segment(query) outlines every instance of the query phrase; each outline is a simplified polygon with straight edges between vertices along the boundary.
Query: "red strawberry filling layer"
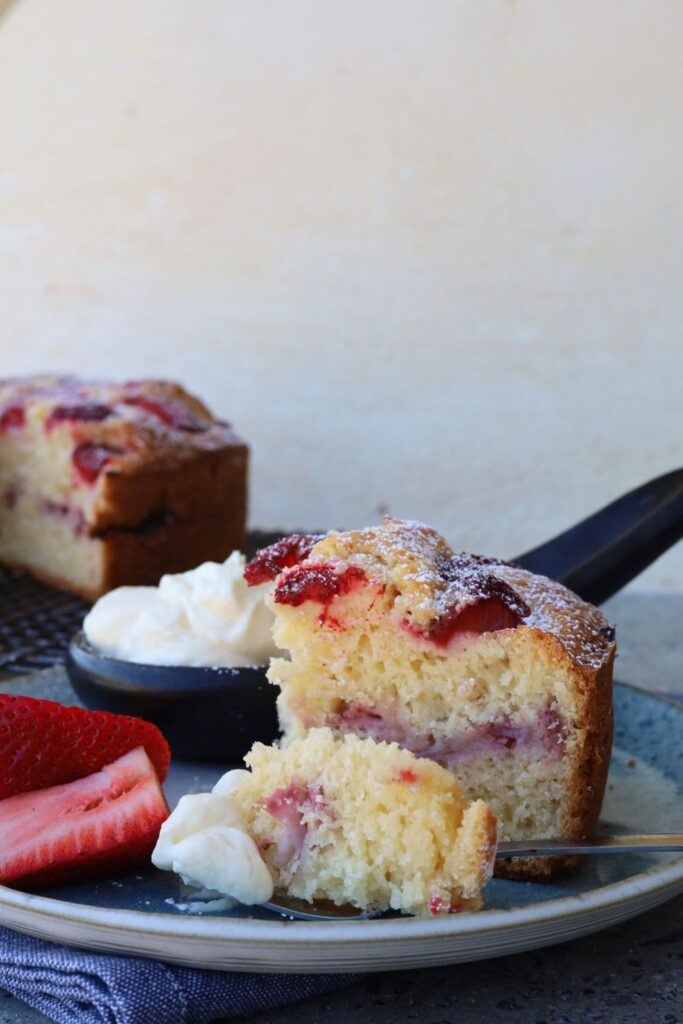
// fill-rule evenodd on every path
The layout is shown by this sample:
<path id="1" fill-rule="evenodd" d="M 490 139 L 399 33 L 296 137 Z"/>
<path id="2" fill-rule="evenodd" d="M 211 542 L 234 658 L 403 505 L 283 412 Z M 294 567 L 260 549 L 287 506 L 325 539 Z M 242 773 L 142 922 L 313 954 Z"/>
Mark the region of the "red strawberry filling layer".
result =
<path id="1" fill-rule="evenodd" d="M 476 725 L 446 739 L 438 739 L 431 733 L 420 733 L 403 724 L 397 717 L 356 702 L 342 702 L 339 711 L 327 716 L 322 723 L 307 722 L 308 726 L 323 724 L 335 729 L 386 742 L 395 742 L 416 755 L 450 765 L 493 755 L 498 756 L 519 752 L 532 753 L 552 759 L 563 757 L 566 746 L 566 727 L 557 712 L 549 706 L 543 707 L 536 721 L 516 722 L 505 716 L 499 719 Z"/>
<path id="2" fill-rule="evenodd" d="M 280 788 L 257 802 L 261 806 L 274 818 L 285 826 L 277 844 L 277 849 L 268 856 L 274 866 L 291 871 L 295 868 L 305 848 L 309 834 L 323 819 L 331 817 L 331 811 L 325 800 L 322 786 L 318 785 L 309 786 L 292 780 L 287 787 Z"/>

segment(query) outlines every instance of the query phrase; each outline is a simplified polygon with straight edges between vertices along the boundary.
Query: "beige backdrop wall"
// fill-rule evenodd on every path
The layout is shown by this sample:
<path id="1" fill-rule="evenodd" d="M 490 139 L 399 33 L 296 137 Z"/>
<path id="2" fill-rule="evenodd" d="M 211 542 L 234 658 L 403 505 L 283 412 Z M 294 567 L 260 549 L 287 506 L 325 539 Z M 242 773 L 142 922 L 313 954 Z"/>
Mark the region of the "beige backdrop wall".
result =
<path id="1" fill-rule="evenodd" d="M 21 0 L 4 4 L 0 27 L 0 352 L 4 374 L 54 368 L 125 377 L 164 375 L 182 379 L 237 425 L 253 446 L 252 524 L 289 527 L 363 524 L 384 511 L 432 521 L 459 546 L 508 556 L 546 537 L 642 479 L 683 463 L 681 420 L 683 201 L 683 5 L 676 0 L 467 0 L 197 0 Z M 683 551 L 663 558 L 639 584 L 683 588 Z"/>

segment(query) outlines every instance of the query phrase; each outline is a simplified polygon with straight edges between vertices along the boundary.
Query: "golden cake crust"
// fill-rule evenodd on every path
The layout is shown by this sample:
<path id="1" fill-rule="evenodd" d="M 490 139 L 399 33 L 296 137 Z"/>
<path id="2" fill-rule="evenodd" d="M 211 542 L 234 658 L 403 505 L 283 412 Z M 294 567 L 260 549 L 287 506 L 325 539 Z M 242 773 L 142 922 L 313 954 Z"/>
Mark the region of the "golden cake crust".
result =
<path id="1" fill-rule="evenodd" d="M 558 637 L 535 627 L 536 642 L 545 646 L 551 659 L 568 667 L 573 671 L 577 709 L 576 718 L 580 725 L 578 740 L 572 755 L 573 764 L 566 792 L 565 823 L 564 838 L 581 838 L 595 836 L 608 773 L 613 733 L 612 686 L 613 664 L 617 646 L 611 642 L 605 656 L 598 665 L 586 664 L 573 657 Z M 548 881 L 573 871 L 583 862 L 583 857 L 554 857 L 550 858 L 497 858 L 495 869 L 495 876 L 530 880 Z"/>
<path id="2" fill-rule="evenodd" d="M 608 773 L 613 733 L 612 690 L 613 665 L 616 653 L 614 630 L 600 611 L 557 582 L 516 567 L 501 564 L 491 568 L 520 593 L 531 609 L 531 616 L 521 628 L 533 631 L 537 642 L 546 646 L 551 660 L 566 663 L 575 673 L 575 696 L 578 707 L 577 717 L 582 723 L 581 738 L 574 754 L 575 767 L 567 791 L 568 836 L 574 838 L 589 837 L 595 834 Z M 579 857 L 498 859 L 495 873 L 501 877 L 549 880 L 576 868 L 584 859 Z"/>

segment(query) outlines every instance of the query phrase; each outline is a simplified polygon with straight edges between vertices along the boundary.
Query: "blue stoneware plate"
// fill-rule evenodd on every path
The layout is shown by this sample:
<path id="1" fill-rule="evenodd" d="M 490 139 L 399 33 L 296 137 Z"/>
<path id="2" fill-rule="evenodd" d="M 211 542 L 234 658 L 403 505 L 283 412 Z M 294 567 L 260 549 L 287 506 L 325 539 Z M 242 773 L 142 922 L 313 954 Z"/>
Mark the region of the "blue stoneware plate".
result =
<path id="1" fill-rule="evenodd" d="M 0 924 L 47 939 L 87 948 L 152 957 L 174 963 L 227 970 L 295 972 L 347 972 L 419 967 L 488 958 L 565 941 L 615 924 L 649 909 L 683 892 L 683 858 L 672 853 L 591 858 L 575 878 L 551 885 L 493 880 L 485 891 L 486 910 L 439 919 L 396 918 L 365 921 L 327 922 L 286 921 L 257 909 L 197 914 L 188 911 L 188 898 L 176 877 L 155 871 L 119 880 L 63 886 L 34 896 L 0 886 Z M 615 686 L 616 741 L 600 828 L 623 832 L 671 831 L 683 829 L 683 707 L 627 685 Z M 222 766 L 176 762 L 165 786 L 171 805 L 185 792 L 209 789 L 223 770 Z M 63 671 L 56 669 L 0 687 L 6 691 L 78 703 Z"/>

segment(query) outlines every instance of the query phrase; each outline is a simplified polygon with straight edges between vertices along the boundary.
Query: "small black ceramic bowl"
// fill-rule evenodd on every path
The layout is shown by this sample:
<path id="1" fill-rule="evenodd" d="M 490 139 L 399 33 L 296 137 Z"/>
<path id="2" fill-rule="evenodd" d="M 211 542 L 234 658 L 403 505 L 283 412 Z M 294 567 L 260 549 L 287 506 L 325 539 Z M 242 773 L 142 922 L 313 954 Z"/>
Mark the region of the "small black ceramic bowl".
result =
<path id="1" fill-rule="evenodd" d="M 73 687 L 83 704 L 89 708 L 140 717 L 156 724 L 166 737 L 174 755 L 183 759 L 229 762 L 240 761 L 255 741 L 270 743 L 277 737 L 276 688 L 266 681 L 265 667 L 231 668 L 214 668 L 146 665 L 113 658 L 101 653 L 89 643 L 83 632 L 79 632 L 69 644 L 65 666 Z"/>

